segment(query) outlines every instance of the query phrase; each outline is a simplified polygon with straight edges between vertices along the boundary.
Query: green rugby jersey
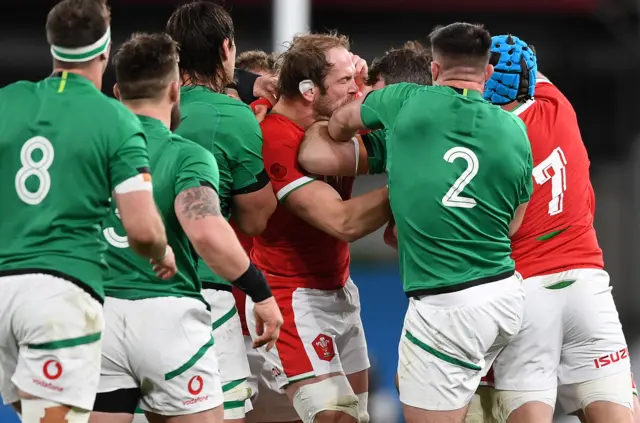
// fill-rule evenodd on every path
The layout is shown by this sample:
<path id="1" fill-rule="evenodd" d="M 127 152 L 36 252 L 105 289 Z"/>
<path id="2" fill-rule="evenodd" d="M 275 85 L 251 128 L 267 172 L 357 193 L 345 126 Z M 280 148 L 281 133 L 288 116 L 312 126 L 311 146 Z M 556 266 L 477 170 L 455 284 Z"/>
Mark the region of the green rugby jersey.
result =
<path id="1" fill-rule="evenodd" d="M 139 116 L 146 134 L 154 186 L 154 198 L 165 225 L 168 242 L 174 251 L 178 273 L 167 282 L 156 277 L 148 260 L 139 256 L 129 248 L 125 232 L 120 221 L 115 203 L 112 203 L 112 212 L 104 224 L 103 234 L 109 245 L 107 256 L 109 271 L 105 281 L 105 294 L 110 297 L 132 300 L 165 296 L 188 297 L 204 300 L 201 294 L 202 287 L 197 272 L 197 264 L 200 260 L 180 224 L 175 212 L 175 199 L 182 192 L 188 189 L 205 185 L 218 190 L 218 168 L 212 154 L 196 144 L 172 133 L 161 121 L 145 116 Z"/>
<path id="2" fill-rule="evenodd" d="M 0 89 L 0 160 L 0 174 L 4 182 L 0 186 L 0 275 L 35 273 L 52 274 L 72 281 L 101 301 L 103 297 L 103 278 L 107 268 L 103 256 L 106 246 L 101 235 L 101 224 L 109 210 L 109 199 L 115 187 L 130 178 L 150 170 L 143 130 L 137 118 L 119 102 L 104 95 L 87 79 L 74 73 L 62 72 L 36 83 L 21 81 Z"/>
<path id="3" fill-rule="evenodd" d="M 363 141 L 364 146 L 367 152 L 367 158 L 369 170 L 368 174 L 380 174 L 386 172 L 386 144 L 387 130 L 375 130 L 361 136 Z"/>
<path id="4" fill-rule="evenodd" d="M 424 86 L 402 83 L 371 92 L 366 98 L 361 108 L 361 117 L 365 126 L 372 129 L 386 128 L 386 144 L 386 167 L 388 175 L 391 207 L 397 224 L 401 275 L 405 292 L 410 296 L 454 291 L 482 283 L 507 277 L 514 273 L 514 263 L 511 257 L 509 226 L 519 205 L 528 201 L 532 191 L 532 154 L 524 124 L 517 117 L 483 100 L 480 91 L 458 90 L 444 86 Z"/>
<path id="5" fill-rule="evenodd" d="M 251 109 L 243 103 L 224 94 L 220 94 L 201 86 L 188 86 L 181 89 L 181 105 L 182 121 L 176 132 L 184 137 L 197 143 L 212 153 L 218 165 L 220 177 L 220 185 L 219 194 L 222 213 L 228 220 L 232 214 L 233 196 L 257 191 L 269 183 L 269 177 L 265 171 L 262 156 L 262 134 L 258 123 Z M 202 281 L 227 285 L 230 289 L 230 283 L 214 273 L 202 262 L 199 266 L 199 273 Z"/>

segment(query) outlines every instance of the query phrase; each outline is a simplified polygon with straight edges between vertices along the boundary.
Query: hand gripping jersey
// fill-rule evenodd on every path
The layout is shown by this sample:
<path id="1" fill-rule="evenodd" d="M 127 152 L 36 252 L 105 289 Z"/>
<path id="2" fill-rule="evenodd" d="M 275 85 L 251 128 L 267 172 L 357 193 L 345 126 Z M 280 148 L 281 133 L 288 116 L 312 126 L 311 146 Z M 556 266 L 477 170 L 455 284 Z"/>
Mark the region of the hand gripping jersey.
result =
<path id="1" fill-rule="evenodd" d="M 484 283 L 507 278 L 514 273 L 514 263 L 510 256 L 509 226 L 519 205 L 528 201 L 532 188 L 531 173 L 532 167 L 531 150 L 524 125 L 512 115 L 484 101 L 479 92 L 442 86 L 423 86 L 401 82 L 369 93 L 361 106 L 361 119 L 368 129 L 386 129 L 386 142 L 378 144 L 385 148 L 391 207 L 397 224 L 400 267 L 405 293 L 412 296 L 451 292 Z"/>
<path id="2" fill-rule="evenodd" d="M 521 227 L 512 239 L 513 258 L 517 269 L 524 278 L 560 272 L 570 269 L 587 268 L 603 269 L 603 256 L 598 244 L 593 223 L 595 207 L 595 199 L 589 176 L 590 162 L 581 137 L 575 113 L 570 103 L 554 85 L 545 80 L 538 80 L 535 91 L 535 98 L 525 103 L 514 111 L 526 124 L 533 154 L 534 166 L 533 172 L 534 192 L 528 207 Z"/>
<path id="3" fill-rule="evenodd" d="M 114 201 L 111 207 L 112 212 L 103 225 L 103 234 L 109 245 L 107 256 L 109 271 L 105 283 L 105 294 L 110 297 L 131 300 L 158 297 L 190 297 L 204 301 L 201 294 L 202 287 L 197 272 L 198 257 L 175 214 L 175 199 L 180 193 L 191 188 L 206 186 L 218 190 L 218 176 L 217 165 L 212 154 L 196 144 L 170 132 L 168 128 L 160 121 L 146 116 L 139 116 L 145 131 L 152 171 L 154 175 L 154 199 L 164 222 L 168 241 L 174 252 L 178 273 L 167 282 L 156 277 L 148 260 L 134 253 L 130 248 Z"/>
<path id="4" fill-rule="evenodd" d="M 222 213 L 228 220 L 232 213 L 233 195 L 246 194 L 260 190 L 269 182 L 262 160 L 262 135 L 257 120 L 249 107 L 241 102 L 226 95 L 218 93 L 201 86 L 189 86 L 181 88 L 181 107 L 182 121 L 176 133 L 200 145 L 213 154 L 218 165 L 220 178 L 219 196 Z M 199 266 L 200 277 L 206 283 L 224 284 L 230 288 L 229 282 L 214 274 L 202 261 Z"/>
<path id="5" fill-rule="evenodd" d="M 348 244 L 316 228 L 295 215 L 282 202 L 295 190 L 313 181 L 314 178 L 302 172 L 297 160 L 299 147 L 304 135 L 304 129 L 282 115 L 269 114 L 260 125 L 263 132 L 264 144 L 263 149 L 264 163 L 279 203 L 265 230 L 262 235 L 254 238 L 252 257 L 255 264 L 265 272 L 272 288 L 287 287 L 300 287 L 329 290 L 343 287 L 348 277 L 350 256 Z M 350 198 L 354 177 L 348 178 L 328 178 L 324 179 L 346 200 Z"/>
<path id="6" fill-rule="evenodd" d="M 101 301 L 103 296 L 103 276 L 107 269 L 103 256 L 106 246 L 100 227 L 109 210 L 109 197 L 120 184 L 134 177 L 149 179 L 149 164 L 143 130 L 137 118 L 119 102 L 104 95 L 88 79 L 72 73 L 61 72 L 37 83 L 19 82 L 0 89 L 0 172 L 3 181 L 0 186 L 0 275 L 31 273 L 47 273 L 74 282 Z"/>

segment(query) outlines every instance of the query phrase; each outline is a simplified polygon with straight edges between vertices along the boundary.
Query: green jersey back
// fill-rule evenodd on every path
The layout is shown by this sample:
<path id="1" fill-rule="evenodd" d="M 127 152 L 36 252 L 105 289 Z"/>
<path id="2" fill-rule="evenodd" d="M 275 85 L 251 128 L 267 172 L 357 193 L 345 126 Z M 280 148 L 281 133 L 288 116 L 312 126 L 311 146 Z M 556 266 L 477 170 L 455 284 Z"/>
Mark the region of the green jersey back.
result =
<path id="1" fill-rule="evenodd" d="M 366 128 L 387 128 L 387 166 L 391 205 L 398 229 L 400 267 L 405 292 L 411 296 L 453 291 L 509 276 L 514 272 L 514 263 L 510 256 L 509 226 L 519 205 L 528 201 L 532 191 L 532 155 L 524 124 L 517 117 L 483 100 L 481 93 L 441 86 L 425 86 L 403 83 L 389 86 L 369 94 L 361 107 L 361 116 Z"/>
<path id="2" fill-rule="evenodd" d="M 87 78 L 63 71 L 39 82 L 18 82 L 0 89 L 0 168 L 0 199 L 0 275 L 28 273 L 48 273 L 70 280 L 101 300 L 103 296 L 103 278 L 107 268 L 103 256 L 106 246 L 101 235 L 101 224 L 109 210 L 109 199 L 115 187 L 133 177 L 150 171 L 144 134 L 139 120 L 120 103 L 102 94 Z"/>
<path id="3" fill-rule="evenodd" d="M 112 202 L 112 212 L 104 224 L 103 234 L 109 245 L 107 256 L 109 271 L 105 283 L 105 292 L 107 296 L 123 299 L 134 300 L 146 298 L 172 296 L 197 298 L 204 301 L 201 295 L 201 285 L 197 272 L 198 257 L 176 216 L 174 205 L 176 197 L 182 192 L 194 187 L 209 186 L 218 191 L 218 168 L 212 154 L 196 144 L 170 132 L 162 122 L 146 116 L 139 116 L 146 134 L 154 186 L 154 198 L 165 225 L 168 242 L 174 251 L 178 273 L 168 281 L 157 278 L 148 261 L 133 252 L 130 248 L 114 202 Z"/>
<path id="4" fill-rule="evenodd" d="M 269 177 L 265 171 L 262 156 L 262 134 L 258 123 L 251 109 L 243 103 L 224 94 L 220 94 L 201 86 L 190 86 L 181 88 L 181 107 L 182 121 L 176 132 L 182 136 L 197 143 L 213 154 L 219 167 L 220 181 L 219 195 L 222 213 L 227 219 L 231 216 L 234 196 L 258 191 L 269 183 Z M 202 281 L 230 285 L 227 281 L 214 274 L 205 264 L 198 266 Z"/>

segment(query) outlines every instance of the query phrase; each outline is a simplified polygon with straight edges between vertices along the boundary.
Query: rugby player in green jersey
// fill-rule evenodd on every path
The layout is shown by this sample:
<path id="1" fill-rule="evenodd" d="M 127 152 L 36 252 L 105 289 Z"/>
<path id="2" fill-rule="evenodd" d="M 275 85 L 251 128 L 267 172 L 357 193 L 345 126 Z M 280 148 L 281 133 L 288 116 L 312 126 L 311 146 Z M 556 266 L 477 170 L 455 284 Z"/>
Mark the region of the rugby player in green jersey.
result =
<path id="1" fill-rule="evenodd" d="M 180 46 L 181 104 L 182 122 L 175 132 L 199 144 L 214 155 L 219 169 L 219 196 L 222 215 L 228 219 L 232 216 L 240 229 L 248 235 L 258 235 L 263 231 L 276 206 L 276 200 L 262 160 L 262 134 L 256 118 L 248 106 L 224 93 L 225 86 L 233 79 L 236 52 L 233 23 L 230 16 L 222 7 L 210 2 L 198 1 L 180 6 L 170 18 L 165 29 Z M 211 307 L 214 332 L 225 398 L 225 420 L 242 421 L 245 415 L 244 402 L 249 398 L 246 380 L 250 373 L 246 354 L 239 353 L 245 344 L 229 281 L 222 275 L 217 274 L 201 264 L 198 269 L 203 285 L 203 295 Z"/>
<path id="2" fill-rule="evenodd" d="M 0 89 L 0 134 L 0 172 L 3 176 L 0 186 L 0 293 L 0 392 L 5 403 L 12 403 L 22 415 L 22 421 L 29 423 L 87 423 L 99 382 L 100 348 L 103 325 L 103 276 L 107 269 L 103 256 L 106 246 L 99 227 L 108 213 L 110 197 L 117 203 L 132 247 L 150 270 L 149 259 L 158 258 L 161 276 L 170 277 L 176 272 L 173 255 L 167 243 L 163 224 L 154 204 L 148 158 L 143 130 L 137 118 L 121 104 L 101 93 L 102 75 L 107 65 L 111 43 L 109 10 L 102 0 L 66 0 L 57 4 L 48 15 L 46 25 L 47 40 L 51 46 L 54 71 L 50 77 L 36 83 L 21 81 Z"/>
<path id="3" fill-rule="evenodd" d="M 400 268 L 404 289 L 410 300 L 400 344 L 398 369 L 400 396 L 407 422 L 460 422 L 464 420 L 469 402 L 478 386 L 483 369 L 490 365 L 497 354 L 518 332 L 522 321 L 524 296 L 520 278 L 511 259 L 510 237 L 519 226 L 532 190 L 532 168 L 531 149 L 523 123 L 514 116 L 482 99 L 484 84 L 494 70 L 489 64 L 490 34 L 480 26 L 456 23 L 437 30 L 431 35 L 433 87 L 402 83 L 371 92 L 365 98 L 344 106 L 334 113 L 327 129 L 332 138 L 348 142 L 359 129 L 386 129 L 386 159 L 391 207 L 397 224 Z"/>
<path id="4" fill-rule="evenodd" d="M 100 384 L 91 421 L 95 423 L 131 423 L 138 402 L 153 422 L 223 422 L 223 396 L 211 328 L 211 314 L 201 292 L 202 287 L 197 272 L 198 255 L 214 270 L 259 302 L 258 316 L 262 333 L 254 345 L 272 347 L 277 338 L 282 317 L 263 275 L 252 265 L 229 224 L 220 212 L 218 196 L 218 168 L 213 155 L 202 147 L 170 132 L 180 121 L 179 102 L 180 98 L 177 44 L 166 34 L 135 34 L 115 55 L 116 80 L 115 94 L 141 121 L 146 135 L 152 171 L 155 175 L 154 198 L 166 225 L 167 236 L 179 264 L 178 274 L 166 281 L 159 280 L 145 261 L 131 252 L 116 207 L 104 223 L 104 234 L 110 245 L 106 259 L 110 269 L 105 282 L 106 301 L 105 306 L 106 323 Z"/>

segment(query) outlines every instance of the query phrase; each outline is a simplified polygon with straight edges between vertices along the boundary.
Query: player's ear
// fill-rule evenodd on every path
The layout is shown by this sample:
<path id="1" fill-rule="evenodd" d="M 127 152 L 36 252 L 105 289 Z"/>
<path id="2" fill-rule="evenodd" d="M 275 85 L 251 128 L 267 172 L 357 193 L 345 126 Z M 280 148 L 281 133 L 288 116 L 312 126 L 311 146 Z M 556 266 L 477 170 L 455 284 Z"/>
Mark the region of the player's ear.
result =
<path id="1" fill-rule="evenodd" d="M 180 85 L 179 83 L 174 81 L 170 83 L 169 90 L 169 98 L 171 103 L 174 104 L 179 103 L 180 99 Z"/>
<path id="2" fill-rule="evenodd" d="M 438 78 L 440 70 L 440 65 L 438 62 L 434 61 L 432 61 L 431 64 L 431 68 L 432 80 L 434 84 L 434 86 Z"/>
<path id="3" fill-rule="evenodd" d="M 485 70 L 485 82 L 489 80 L 494 72 L 494 66 L 490 64 L 488 64 Z"/>
<path id="4" fill-rule="evenodd" d="M 231 43 L 229 39 L 225 39 L 222 45 L 223 61 L 227 61 L 229 59 L 231 47 Z"/>
<path id="5" fill-rule="evenodd" d="M 114 95 L 118 100 L 122 100 L 121 99 L 119 88 L 117 82 L 115 85 L 114 83 L 113 90 Z"/>
<path id="6" fill-rule="evenodd" d="M 102 73 L 104 74 L 108 66 L 110 54 L 111 47 L 110 43 L 106 51 L 99 56 L 99 60 L 101 61 L 102 65 Z"/>
<path id="7" fill-rule="evenodd" d="M 305 79 L 299 83 L 299 90 L 302 95 L 304 99 L 310 102 L 313 102 L 315 98 L 315 93 L 317 89 L 314 83 L 309 79 Z"/>

